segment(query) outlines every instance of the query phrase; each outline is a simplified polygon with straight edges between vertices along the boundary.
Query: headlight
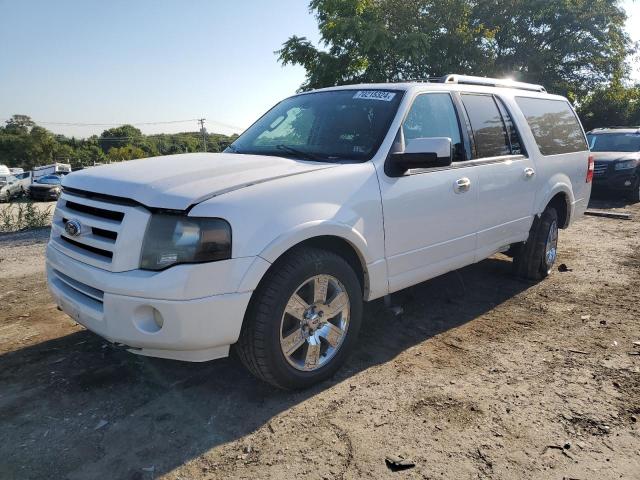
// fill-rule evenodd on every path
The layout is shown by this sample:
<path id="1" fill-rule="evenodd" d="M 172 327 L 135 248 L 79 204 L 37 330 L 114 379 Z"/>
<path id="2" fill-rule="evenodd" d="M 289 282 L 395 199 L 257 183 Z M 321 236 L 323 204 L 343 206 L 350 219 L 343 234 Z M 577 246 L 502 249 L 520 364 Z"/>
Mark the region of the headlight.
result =
<path id="1" fill-rule="evenodd" d="M 625 161 L 622 161 L 615 164 L 615 170 L 622 170 L 631 169 L 636 167 L 636 160 L 629 160 Z"/>
<path id="2" fill-rule="evenodd" d="M 198 263 L 229 259 L 231 255 L 231 227 L 225 220 L 214 218 L 197 218 L 178 215 L 160 214 L 153 214 L 146 230 L 141 253 L 140 268 L 150 270 L 161 270 L 177 264 L 186 263 Z"/>

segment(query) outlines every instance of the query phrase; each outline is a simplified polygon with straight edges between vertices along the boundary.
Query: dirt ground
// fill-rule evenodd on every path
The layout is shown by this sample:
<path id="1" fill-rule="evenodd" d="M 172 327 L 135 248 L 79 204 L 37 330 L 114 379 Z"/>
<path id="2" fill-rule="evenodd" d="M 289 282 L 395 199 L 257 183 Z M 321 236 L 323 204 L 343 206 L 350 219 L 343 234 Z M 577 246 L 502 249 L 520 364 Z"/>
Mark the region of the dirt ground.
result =
<path id="1" fill-rule="evenodd" d="M 594 206 L 633 213 L 633 221 L 588 217 L 561 234 L 559 263 L 569 268 L 537 284 L 515 280 L 510 275 L 511 260 L 501 255 L 403 291 L 394 299 L 405 308 L 402 317 L 392 317 L 378 300 L 366 306 L 359 346 L 347 365 L 332 379 L 308 391 L 293 393 L 276 390 L 252 378 L 234 358 L 201 364 L 189 364 L 141 357 L 115 349 L 56 310 L 46 289 L 42 256 L 48 232 L 0 236 L 0 478 L 224 479 L 360 479 L 364 478 L 433 479 L 640 479 L 640 346 L 633 344 L 640 340 L 640 205 L 630 206 L 611 200 L 598 200 Z M 416 464 L 412 469 L 393 473 L 384 463 L 387 455 L 405 456 Z"/>

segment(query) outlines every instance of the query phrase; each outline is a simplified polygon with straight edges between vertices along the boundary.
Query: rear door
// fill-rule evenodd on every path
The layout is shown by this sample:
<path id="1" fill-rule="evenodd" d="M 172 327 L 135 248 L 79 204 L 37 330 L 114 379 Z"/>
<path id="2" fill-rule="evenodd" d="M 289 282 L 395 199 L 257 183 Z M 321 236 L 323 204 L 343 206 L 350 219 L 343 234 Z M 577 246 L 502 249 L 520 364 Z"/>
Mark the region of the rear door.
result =
<path id="1" fill-rule="evenodd" d="M 561 97 L 540 97 L 516 96 L 515 101 L 529 127 L 537 152 L 537 174 L 543 184 L 538 191 L 535 208 L 536 213 L 542 212 L 558 187 L 562 185 L 566 192 L 572 192 L 574 202 L 570 218 L 577 219 L 587 208 L 591 192 L 591 182 L 586 182 L 588 165 L 589 151 L 583 129 L 575 112 L 567 100 Z"/>
<path id="2" fill-rule="evenodd" d="M 480 211 L 477 240 L 478 248 L 478 260 L 487 257 L 512 243 L 526 240 L 532 220 L 537 181 L 534 162 L 527 154 L 507 106 L 500 98 L 492 94 L 476 93 L 461 93 L 460 97 L 471 128 L 472 147 L 474 162 L 478 169 L 479 185 L 479 205 Z"/>
<path id="3" fill-rule="evenodd" d="M 460 121 L 450 92 L 427 92 L 416 96 L 398 135 L 406 142 L 415 138 L 450 137 L 457 155 L 452 166 L 410 170 L 400 177 L 390 177 L 383 172 L 379 174 L 384 214 L 385 247 L 388 269 L 390 292 L 398 290 L 471 263 L 475 260 L 476 236 L 478 221 L 478 170 L 467 161 Z"/>

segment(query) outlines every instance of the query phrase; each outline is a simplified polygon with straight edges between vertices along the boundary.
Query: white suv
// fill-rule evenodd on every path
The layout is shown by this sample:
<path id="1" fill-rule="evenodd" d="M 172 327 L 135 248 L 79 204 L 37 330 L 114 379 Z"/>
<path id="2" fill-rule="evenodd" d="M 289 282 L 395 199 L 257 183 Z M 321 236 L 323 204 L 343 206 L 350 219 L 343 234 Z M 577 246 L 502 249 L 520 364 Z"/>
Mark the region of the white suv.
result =
<path id="1" fill-rule="evenodd" d="M 452 75 L 434 82 L 355 85 L 324 89 L 296 95 L 280 102 L 243 133 L 224 153 L 176 155 L 111 164 L 67 175 L 55 213 L 47 257 L 48 284 L 60 308 L 78 322 L 112 342 L 143 355 L 191 361 L 205 361 L 226 356 L 233 344 L 245 365 L 260 378 L 283 388 L 302 388 L 332 375 L 355 345 L 364 303 L 504 251 L 513 253 L 515 273 L 536 280 L 548 275 L 555 261 L 559 228 L 565 228 L 585 211 L 590 194 L 593 168 L 583 130 L 569 102 L 534 85 Z"/>

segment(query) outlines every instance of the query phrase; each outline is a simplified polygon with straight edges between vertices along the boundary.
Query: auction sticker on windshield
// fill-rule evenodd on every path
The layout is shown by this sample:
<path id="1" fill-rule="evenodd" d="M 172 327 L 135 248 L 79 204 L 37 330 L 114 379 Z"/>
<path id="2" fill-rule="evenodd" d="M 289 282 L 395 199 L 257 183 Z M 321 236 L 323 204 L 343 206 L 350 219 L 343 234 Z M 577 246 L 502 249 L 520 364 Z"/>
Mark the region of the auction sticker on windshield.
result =
<path id="1" fill-rule="evenodd" d="M 365 90 L 363 91 L 357 91 L 352 98 L 356 99 L 375 100 L 386 101 L 390 101 L 394 98 L 396 94 L 392 92 L 386 91 Z"/>

